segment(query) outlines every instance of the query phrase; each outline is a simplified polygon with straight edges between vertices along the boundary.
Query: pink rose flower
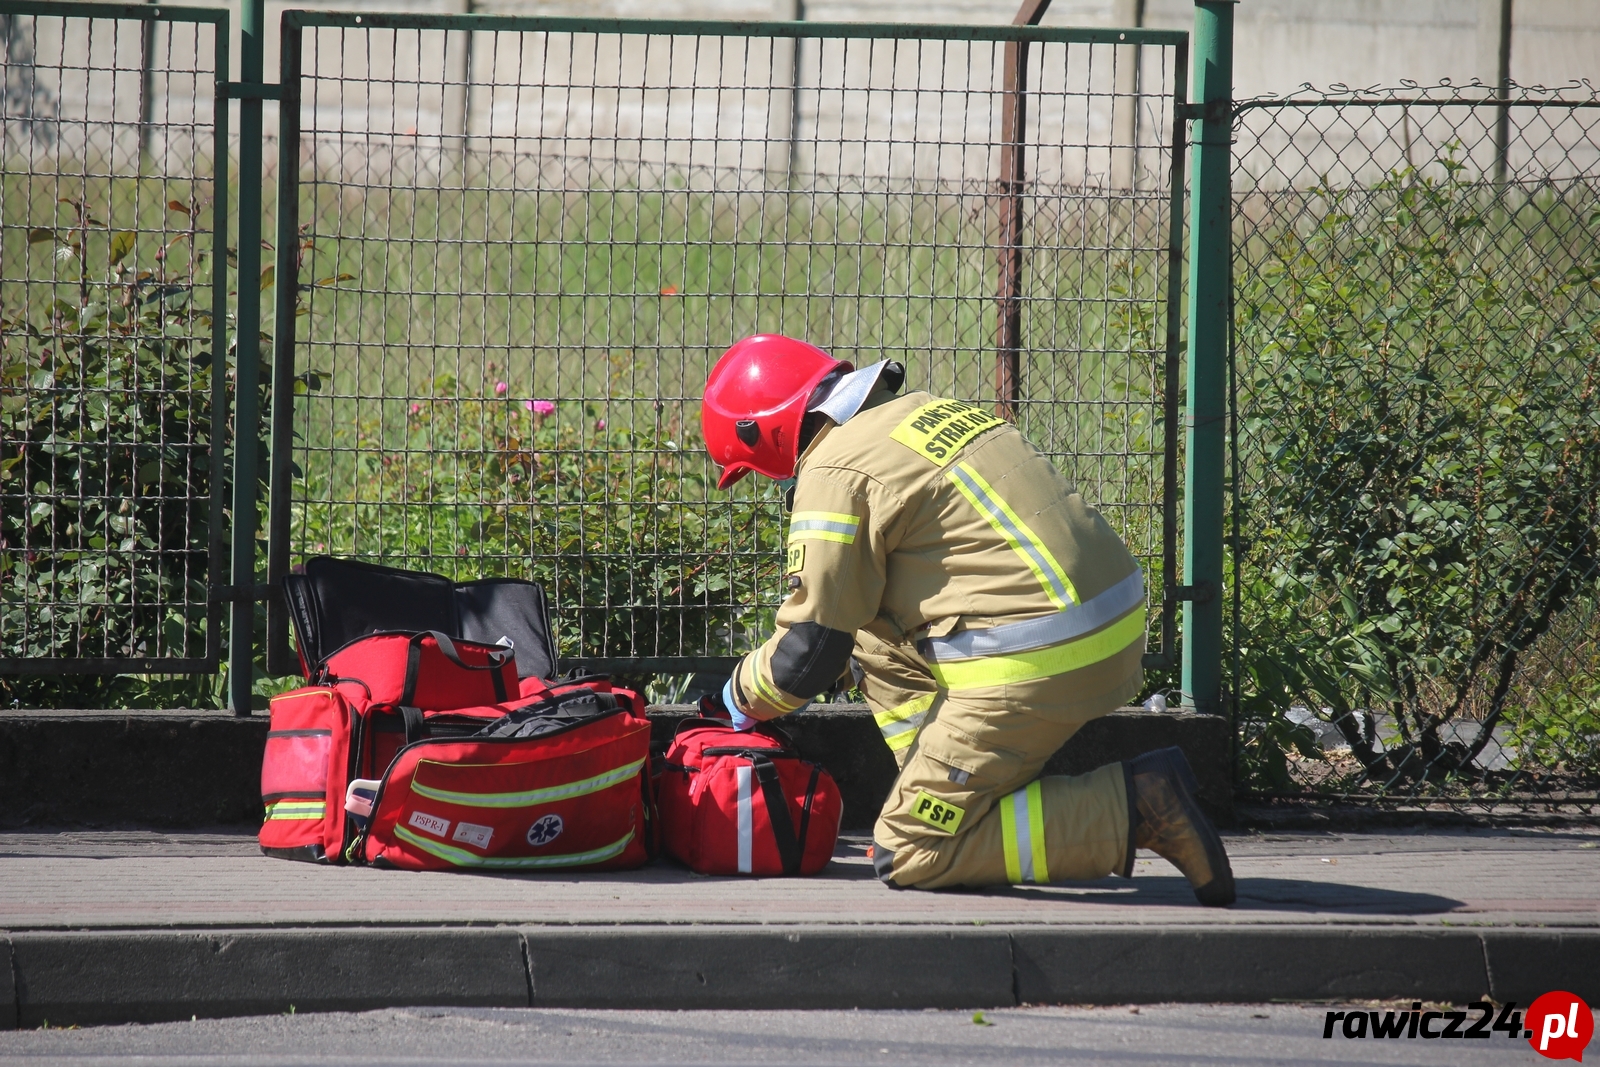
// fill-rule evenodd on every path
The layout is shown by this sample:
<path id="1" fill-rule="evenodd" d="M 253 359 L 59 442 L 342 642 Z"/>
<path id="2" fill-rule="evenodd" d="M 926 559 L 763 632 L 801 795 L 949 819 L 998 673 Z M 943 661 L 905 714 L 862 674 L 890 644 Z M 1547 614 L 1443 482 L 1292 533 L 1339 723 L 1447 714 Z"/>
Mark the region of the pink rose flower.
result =
<path id="1" fill-rule="evenodd" d="M 414 403 L 410 405 L 410 414 L 414 416 L 420 414 L 422 408 L 419 403 Z"/>
<path id="2" fill-rule="evenodd" d="M 494 386 L 494 390 L 497 395 L 503 395 L 507 392 L 508 384 L 503 381 L 497 381 Z"/>
<path id="3" fill-rule="evenodd" d="M 555 412 L 555 403 L 545 400 L 529 400 L 524 402 L 524 407 L 536 415 L 541 416 L 546 416 Z"/>
<path id="4" fill-rule="evenodd" d="M 597 419 L 595 425 L 596 431 L 605 431 L 607 423 L 605 419 Z"/>

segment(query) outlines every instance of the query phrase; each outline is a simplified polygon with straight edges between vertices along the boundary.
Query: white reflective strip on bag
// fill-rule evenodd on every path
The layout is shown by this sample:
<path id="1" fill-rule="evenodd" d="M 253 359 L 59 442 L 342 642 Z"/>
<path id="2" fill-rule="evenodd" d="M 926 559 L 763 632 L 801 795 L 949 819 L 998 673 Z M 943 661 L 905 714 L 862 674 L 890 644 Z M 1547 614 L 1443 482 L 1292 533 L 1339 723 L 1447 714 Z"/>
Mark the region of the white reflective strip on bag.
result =
<path id="1" fill-rule="evenodd" d="M 753 873 L 753 819 L 751 791 L 753 767 L 746 765 L 736 767 L 737 783 L 737 847 L 738 851 L 737 866 L 738 873 Z"/>
<path id="2" fill-rule="evenodd" d="M 986 629 L 965 630 L 947 637 L 923 639 L 918 645 L 919 652 L 930 662 L 948 662 L 1031 651 L 1063 643 L 1103 627 L 1144 602 L 1144 585 L 1142 571 L 1136 569 L 1133 573 L 1082 604 L 1074 604 L 1052 615 L 1017 623 L 1008 623 Z"/>

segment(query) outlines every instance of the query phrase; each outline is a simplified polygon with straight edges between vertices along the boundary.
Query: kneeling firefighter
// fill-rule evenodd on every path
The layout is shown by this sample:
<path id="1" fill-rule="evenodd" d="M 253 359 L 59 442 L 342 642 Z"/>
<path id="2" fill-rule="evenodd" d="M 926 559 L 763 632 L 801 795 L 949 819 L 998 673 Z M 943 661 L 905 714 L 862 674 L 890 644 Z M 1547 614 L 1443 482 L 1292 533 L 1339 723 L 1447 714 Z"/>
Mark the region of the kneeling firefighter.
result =
<path id="1" fill-rule="evenodd" d="M 771 638 L 741 661 L 721 696 L 737 726 L 788 714 L 852 673 L 897 761 L 900 772 L 874 829 L 873 863 L 880 879 L 895 887 L 977 886 L 1131 875 L 1136 848 L 1150 849 L 1177 865 L 1207 905 L 1231 905 L 1235 886 L 1223 844 L 1195 801 L 1193 774 L 1179 749 L 1167 748 L 1079 776 L 1038 777 L 1047 759 L 1084 724 L 1138 694 L 1146 628 L 1142 572 L 1115 531 L 1011 424 L 976 407 L 920 392 L 897 397 L 905 369 L 892 361 L 857 370 L 804 341 L 761 334 L 734 344 L 715 365 L 704 392 L 704 437 L 725 489 L 751 471 L 793 483 L 787 554 L 788 595 Z"/>

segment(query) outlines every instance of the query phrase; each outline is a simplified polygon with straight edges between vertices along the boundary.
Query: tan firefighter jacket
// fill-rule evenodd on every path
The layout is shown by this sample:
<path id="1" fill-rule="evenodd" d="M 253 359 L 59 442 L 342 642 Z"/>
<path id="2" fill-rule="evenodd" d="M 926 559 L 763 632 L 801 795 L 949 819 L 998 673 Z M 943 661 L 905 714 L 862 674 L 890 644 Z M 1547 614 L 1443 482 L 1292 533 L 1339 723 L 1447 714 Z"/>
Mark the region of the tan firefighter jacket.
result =
<path id="1" fill-rule="evenodd" d="M 908 662 L 925 664 L 933 687 L 954 693 L 1014 684 L 1081 671 L 1089 700 L 1114 691 L 1127 695 L 1138 683 L 1138 657 L 1129 646 L 1145 642 L 1143 574 L 1117 534 L 1015 427 L 980 408 L 918 392 L 896 398 L 880 389 L 844 425 L 827 424 L 800 458 L 788 536 L 787 568 L 791 593 L 778 612 L 776 633 L 736 668 L 732 693 L 744 712 L 761 720 L 792 712 L 834 684 L 848 668 L 858 629 L 907 652 Z"/>

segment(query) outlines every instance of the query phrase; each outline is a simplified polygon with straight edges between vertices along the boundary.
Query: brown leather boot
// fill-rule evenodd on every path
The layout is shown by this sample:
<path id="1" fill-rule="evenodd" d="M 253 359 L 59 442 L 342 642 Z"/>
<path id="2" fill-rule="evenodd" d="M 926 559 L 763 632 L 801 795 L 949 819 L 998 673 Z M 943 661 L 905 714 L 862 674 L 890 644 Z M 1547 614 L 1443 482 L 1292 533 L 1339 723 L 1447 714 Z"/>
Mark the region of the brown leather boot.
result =
<path id="1" fill-rule="evenodd" d="M 1235 884 L 1228 859 L 1220 837 L 1194 799 L 1199 786 L 1181 749 L 1171 747 L 1146 753 L 1123 763 L 1129 792 L 1130 846 L 1149 849 L 1172 863 L 1188 878 L 1200 903 L 1209 906 L 1229 906 L 1235 902 Z M 1130 847 L 1128 867 L 1131 872 L 1132 852 Z"/>

